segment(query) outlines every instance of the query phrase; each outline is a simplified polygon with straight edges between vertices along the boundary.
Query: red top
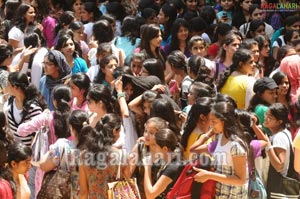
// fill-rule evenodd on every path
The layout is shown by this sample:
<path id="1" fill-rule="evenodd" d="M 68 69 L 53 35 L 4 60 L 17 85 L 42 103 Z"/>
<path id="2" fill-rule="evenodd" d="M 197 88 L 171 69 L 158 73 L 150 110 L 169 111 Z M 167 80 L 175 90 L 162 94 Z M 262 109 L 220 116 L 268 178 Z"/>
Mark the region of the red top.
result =
<path id="1" fill-rule="evenodd" d="M 0 179 L 0 198 L 3 199 L 14 199 L 12 190 L 9 182 L 3 179 Z"/>

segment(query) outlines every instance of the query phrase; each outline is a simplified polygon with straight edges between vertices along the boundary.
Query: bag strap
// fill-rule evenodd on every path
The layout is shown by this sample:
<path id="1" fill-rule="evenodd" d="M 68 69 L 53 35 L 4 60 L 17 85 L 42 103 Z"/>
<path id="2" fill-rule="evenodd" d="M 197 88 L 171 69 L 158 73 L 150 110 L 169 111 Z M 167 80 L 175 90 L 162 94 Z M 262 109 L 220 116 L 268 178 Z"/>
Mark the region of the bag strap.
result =
<path id="1" fill-rule="evenodd" d="M 214 79 L 217 80 L 219 72 L 219 62 L 216 62 L 216 69 Z"/>
<path id="2" fill-rule="evenodd" d="M 294 151 L 292 149 L 292 144 L 290 140 L 288 135 L 284 129 L 283 133 L 287 136 L 289 142 L 290 154 L 289 164 L 287 174 L 288 178 L 289 177 L 295 178 L 297 176 L 293 175 L 295 174 L 295 171 L 293 166 L 294 158 Z"/>
<path id="3" fill-rule="evenodd" d="M 119 161 L 117 173 L 116 180 L 119 180 L 121 177 L 121 167 L 123 155 L 123 150 L 121 149 L 119 153 L 120 155 L 120 161 Z"/>

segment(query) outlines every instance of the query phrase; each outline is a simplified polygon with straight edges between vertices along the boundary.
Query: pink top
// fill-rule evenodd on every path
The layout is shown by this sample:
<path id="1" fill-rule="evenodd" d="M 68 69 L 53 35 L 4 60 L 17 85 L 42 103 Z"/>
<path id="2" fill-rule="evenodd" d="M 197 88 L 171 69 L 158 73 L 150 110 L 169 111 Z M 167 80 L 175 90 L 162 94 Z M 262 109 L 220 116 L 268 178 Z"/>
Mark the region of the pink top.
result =
<path id="1" fill-rule="evenodd" d="M 300 72 L 300 56 L 298 55 L 291 55 L 293 56 L 288 56 L 283 59 L 280 64 L 280 71 L 281 71 L 287 75 L 289 79 L 291 87 L 291 94 L 292 102 L 295 103 L 297 99 L 300 94 L 300 80 L 299 76 Z"/>
<path id="2" fill-rule="evenodd" d="M 29 121 L 21 124 L 22 125 L 19 125 L 17 132 L 20 136 L 26 136 L 34 132 L 38 131 L 41 126 L 45 126 L 50 128 L 49 145 L 50 147 L 50 145 L 55 143 L 57 139 L 55 135 L 55 131 L 53 121 L 54 120 L 53 116 L 54 112 L 52 112 L 44 111 L 44 112 L 32 118 L 33 119 Z"/>
<path id="3" fill-rule="evenodd" d="M 51 48 L 54 44 L 54 32 L 56 24 L 56 19 L 50 16 L 45 17 L 42 23 L 43 29 L 43 34 L 46 40 L 47 46 L 49 48 Z"/>
<path id="4" fill-rule="evenodd" d="M 0 179 L 0 198 L 3 199 L 1 198 L 6 199 L 14 199 L 12 190 L 10 185 L 9 182 L 3 179 Z"/>
<path id="5" fill-rule="evenodd" d="M 86 112 L 90 111 L 89 110 L 88 106 L 87 101 L 84 101 L 81 107 L 78 107 L 76 104 L 77 100 L 75 97 L 72 102 L 72 108 L 71 106 L 72 110 L 72 111 L 77 110 L 81 110 Z"/>

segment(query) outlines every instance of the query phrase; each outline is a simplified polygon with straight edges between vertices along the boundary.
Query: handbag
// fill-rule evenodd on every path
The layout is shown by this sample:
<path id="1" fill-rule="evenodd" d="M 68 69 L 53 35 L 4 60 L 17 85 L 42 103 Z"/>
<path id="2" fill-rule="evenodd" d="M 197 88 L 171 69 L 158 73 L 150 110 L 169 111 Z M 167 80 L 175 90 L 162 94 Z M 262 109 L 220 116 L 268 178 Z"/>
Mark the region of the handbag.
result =
<path id="1" fill-rule="evenodd" d="M 250 160 L 251 162 L 252 168 L 249 181 L 248 190 L 248 198 L 251 199 L 266 199 L 267 197 L 267 193 L 264 185 L 259 174 L 258 173 L 255 167 L 255 163 L 253 155 L 251 158 L 250 156 Z"/>
<path id="2" fill-rule="evenodd" d="M 118 167 L 117 175 L 116 180 L 115 182 L 108 183 L 108 199 L 141 199 L 137 184 L 136 179 L 137 178 L 132 178 L 128 179 L 120 180 L 121 175 L 121 171 L 122 153 L 123 153 L 121 149 L 120 156 L 120 161 Z"/>
<path id="3" fill-rule="evenodd" d="M 295 172 L 293 167 L 294 157 L 294 151 L 293 153 L 291 142 L 290 143 L 290 162 L 289 164 L 287 176 L 283 176 L 281 173 L 276 171 L 274 167 L 270 164 L 270 167 L 268 175 L 267 188 L 268 199 L 279 199 L 277 198 L 284 199 L 296 199 L 300 198 L 300 183 L 296 178 L 296 172 Z M 284 134 L 288 137 L 288 136 L 284 130 Z"/>
<path id="4" fill-rule="evenodd" d="M 40 127 L 36 134 L 34 138 L 31 146 L 32 150 L 32 158 L 31 163 L 35 166 L 39 166 L 39 162 L 44 155 L 48 152 L 49 146 L 49 141 L 50 123 L 48 126 L 46 125 Z M 46 113 L 48 117 L 48 121 L 50 121 L 50 112 L 49 110 L 45 110 L 45 114 Z"/>
<path id="5" fill-rule="evenodd" d="M 70 199 L 71 197 L 71 174 L 69 171 L 63 170 L 60 168 L 60 162 L 57 169 L 58 170 L 53 170 L 46 173 L 45 173 L 42 184 L 41 188 L 37 196 L 37 199 Z M 64 148 L 62 153 L 62 157 L 59 161 L 61 162 L 64 155 L 65 148 Z"/>

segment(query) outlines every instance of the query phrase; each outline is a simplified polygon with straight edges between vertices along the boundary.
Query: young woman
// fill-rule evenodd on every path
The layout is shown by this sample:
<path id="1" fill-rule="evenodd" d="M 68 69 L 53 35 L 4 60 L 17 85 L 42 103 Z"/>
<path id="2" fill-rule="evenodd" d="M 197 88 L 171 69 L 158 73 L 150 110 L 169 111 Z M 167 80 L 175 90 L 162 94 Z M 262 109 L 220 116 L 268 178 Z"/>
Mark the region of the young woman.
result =
<path id="1" fill-rule="evenodd" d="M 176 50 L 180 50 L 183 54 L 184 53 L 186 57 L 190 57 L 191 54 L 188 47 L 189 35 L 189 26 L 188 22 L 185 19 L 179 18 L 174 21 L 171 31 L 171 42 L 165 46 L 163 48 L 164 53 L 167 57 L 172 51 Z"/>
<path id="2" fill-rule="evenodd" d="M 249 75 L 253 75 L 255 68 L 255 64 L 253 56 L 251 51 L 246 49 L 238 49 L 233 56 L 232 62 L 233 62 L 231 66 L 225 70 L 220 79 L 217 87 L 219 91 L 223 94 L 227 94 L 237 101 L 238 107 L 240 109 L 244 109 L 248 107 L 250 100 L 252 96 L 252 90 L 255 79 Z"/>
<path id="3" fill-rule="evenodd" d="M 242 0 L 238 1 L 236 6 L 233 12 L 232 19 L 232 26 L 236 28 L 236 29 L 240 29 L 238 28 L 245 23 L 249 22 L 250 20 L 250 7 L 252 4 L 252 0 Z"/>
<path id="4" fill-rule="evenodd" d="M 209 152 L 213 157 L 215 161 L 215 172 L 203 170 L 204 169 L 193 168 L 198 172 L 195 176 L 194 179 L 199 182 L 204 182 L 210 179 L 217 181 L 216 186 L 216 198 L 234 197 L 237 198 L 247 198 L 248 193 L 247 178 L 248 180 L 247 164 L 248 146 L 240 124 L 236 116 L 234 107 L 230 103 L 224 102 L 219 102 L 214 105 L 209 116 L 213 134 L 219 135 L 216 141 L 209 144 L 202 145 L 200 152 Z M 221 157 L 220 154 L 223 154 L 225 157 Z M 223 161 L 226 157 L 227 161 Z"/>
<path id="5" fill-rule="evenodd" d="M 171 29 L 173 24 L 176 19 L 177 15 L 177 12 L 175 7 L 171 5 L 168 2 L 164 4 L 160 9 L 157 18 L 158 16 L 158 23 L 163 26 L 162 36 L 162 46 L 164 46 L 169 43 L 171 42 Z"/>
<path id="6" fill-rule="evenodd" d="M 266 35 L 265 30 L 265 23 L 263 21 L 259 20 L 252 20 L 250 23 L 248 33 L 247 31 L 246 38 L 253 38 L 259 35 L 263 35 L 264 36 Z"/>
<path id="7" fill-rule="evenodd" d="M 75 16 L 78 21 L 82 20 L 81 19 L 81 12 L 83 8 L 83 1 L 81 0 L 72 0 L 70 3 L 71 6 L 72 4 L 72 11 L 73 11 Z"/>
<path id="8" fill-rule="evenodd" d="M 98 21 L 102 15 L 102 13 L 98 8 L 95 2 L 85 2 L 83 5 L 81 12 L 81 21 L 85 24 L 84 27 L 84 33 L 83 40 L 87 42 L 89 44 L 93 34 L 93 28 L 94 22 Z"/>
<path id="9" fill-rule="evenodd" d="M 156 198 L 163 199 L 161 198 L 166 198 L 167 193 L 169 192 L 175 183 L 180 173 L 178 173 L 179 165 L 175 163 L 178 161 L 178 156 L 182 155 L 178 146 L 178 142 L 177 138 L 175 134 L 172 130 L 168 129 L 161 129 L 154 135 L 155 139 L 154 146 L 155 153 L 160 155 L 162 159 L 162 163 L 159 170 L 157 174 L 157 181 L 154 183 L 152 183 L 152 172 L 151 163 L 153 162 L 151 156 L 145 157 L 143 158 L 143 162 L 145 170 L 144 181 L 144 186 L 146 197 L 151 199 Z"/>
<path id="10" fill-rule="evenodd" d="M 288 172 L 289 164 L 293 164 L 293 162 L 290 162 L 290 151 L 293 149 L 290 149 L 292 141 L 291 135 L 289 131 L 286 127 L 288 120 L 288 109 L 283 105 L 279 103 L 273 103 L 269 108 L 265 115 L 264 127 L 265 126 L 271 131 L 272 135 L 268 144 L 266 148 L 266 153 L 268 154 L 270 161 L 270 166 L 268 175 L 267 190 L 269 196 L 270 192 L 275 190 L 271 190 L 271 184 L 274 184 L 274 179 L 278 180 L 277 175 L 275 174 L 279 173 L 284 176 L 292 177 Z"/>
<path id="11" fill-rule="evenodd" d="M 43 66 L 45 75 L 41 78 L 40 83 L 40 90 L 46 101 L 50 110 L 54 110 L 54 106 L 53 102 L 52 93 L 53 89 L 56 85 L 63 84 L 69 76 L 71 72 L 71 70 L 64 56 L 60 51 L 54 50 L 50 50 L 44 58 Z"/>
<path id="12" fill-rule="evenodd" d="M 137 17 L 130 16 L 126 16 L 128 17 L 125 17 L 122 23 L 121 30 L 121 35 L 118 37 L 116 37 L 115 42 L 116 47 L 122 49 L 125 53 L 125 58 L 126 56 L 125 63 L 127 65 L 129 65 L 129 63 L 132 57 L 132 55 L 134 51 L 138 46 L 140 43 L 140 37 L 139 39 L 140 32 L 139 34 L 140 26 Z"/>
<path id="13" fill-rule="evenodd" d="M 29 199 L 32 193 L 30 191 L 25 175 L 27 173 L 31 166 L 31 158 L 32 152 L 31 148 L 21 143 L 15 143 L 9 147 L 7 157 L 7 162 L 13 177 L 14 181 L 16 185 L 16 194 L 15 198 L 18 199 Z"/>
<path id="14" fill-rule="evenodd" d="M 87 126 L 89 121 L 87 112 L 80 110 L 76 110 L 71 113 L 69 120 L 70 130 L 71 135 L 74 139 L 72 141 L 67 139 L 69 137 L 63 137 L 59 138 L 56 142 L 49 147 L 49 151 L 45 155 L 40 163 L 40 167 L 43 171 L 47 172 L 56 169 L 58 166 L 64 170 L 71 173 L 71 198 L 75 199 L 79 198 L 79 174 L 78 170 L 79 162 L 79 147 L 83 144 L 84 140 L 84 134 L 82 134 L 82 127 Z"/>
<path id="15" fill-rule="evenodd" d="M 8 34 L 8 43 L 14 48 L 14 52 L 17 53 L 23 50 L 24 44 L 23 42 L 26 31 L 29 25 L 33 25 L 33 24 L 35 20 L 35 12 L 34 7 L 30 6 L 32 5 L 26 4 L 24 3 L 19 6 L 17 11 L 15 12 L 19 14 L 17 16 L 16 14 L 12 24 L 13 26 L 10 30 Z"/>
<path id="16" fill-rule="evenodd" d="M 184 159 L 186 160 L 190 160 L 194 159 L 192 155 L 191 157 L 190 151 L 190 147 L 194 144 L 196 140 L 202 136 L 208 131 L 210 126 L 209 121 L 208 114 L 209 116 L 212 101 L 211 98 L 207 97 L 200 97 L 195 104 L 193 104 L 189 112 L 184 128 L 181 140 L 181 144 L 184 149 Z"/>
<path id="17" fill-rule="evenodd" d="M 72 75 L 69 84 L 71 90 L 72 96 L 72 110 L 82 110 L 88 112 L 87 97 L 88 92 L 90 87 L 90 80 L 88 76 L 84 73 L 77 73 Z"/>
<path id="18" fill-rule="evenodd" d="M 41 94 L 34 85 L 30 84 L 29 83 L 27 75 L 19 72 L 11 72 L 8 77 L 8 85 L 7 90 L 11 97 L 8 101 L 7 111 L 7 115 L 10 132 L 14 136 L 15 140 L 24 144 L 30 146 L 34 137 L 34 131 L 32 131 L 25 136 L 24 137 L 17 133 L 17 130 L 20 125 L 32 120 L 32 118 L 42 113 L 42 111 L 46 108 L 46 104 Z"/>
<path id="19" fill-rule="evenodd" d="M 97 76 L 94 82 L 97 83 L 105 85 L 107 88 L 112 89 L 113 85 L 112 84 L 114 80 L 113 73 L 113 72 L 116 68 L 118 65 L 118 59 L 114 55 L 110 55 L 108 56 L 107 56 L 102 59 L 101 60 L 99 64 L 99 71 Z"/>
<path id="20" fill-rule="evenodd" d="M 277 90 L 278 86 L 274 80 L 270 78 L 266 77 L 259 79 L 254 83 L 253 90 L 255 94 L 252 98 L 249 106 L 248 111 L 254 112 L 257 116 L 259 120 L 259 123 L 262 124 L 264 123 L 264 116 L 270 105 L 276 102 L 277 94 Z"/>
<path id="21" fill-rule="evenodd" d="M 160 48 L 162 40 L 162 36 L 160 28 L 157 25 L 151 24 L 147 25 L 144 25 L 141 30 L 141 35 L 140 52 L 144 54 L 146 59 L 151 58 L 153 58 L 160 59 L 164 64 L 165 60 L 165 56 L 163 52 Z"/>
<path id="22" fill-rule="evenodd" d="M 240 35 L 236 32 L 230 31 L 225 37 L 221 47 L 220 53 L 215 62 L 214 75 L 214 76 L 216 80 L 220 78 L 220 74 L 227 68 L 228 68 L 232 65 L 233 61 L 233 55 L 236 51 L 238 48 L 240 44 L 242 39 Z"/>
<path id="23" fill-rule="evenodd" d="M 15 199 L 16 197 L 16 182 L 14 181 L 13 176 L 12 174 L 7 166 L 7 148 L 5 144 L 4 144 L 1 139 L 0 144 L 0 198 L 11 199 Z"/>
<path id="24" fill-rule="evenodd" d="M 116 180 L 117 173 L 119 162 L 121 161 L 123 162 L 120 158 L 122 152 L 112 146 L 113 138 L 107 135 L 107 129 L 102 121 L 98 121 L 95 127 L 87 126 L 82 129 L 83 134 L 85 134 L 85 140 L 81 148 L 80 163 L 79 170 L 80 198 L 85 199 L 89 198 L 94 199 L 99 198 L 103 199 L 108 198 L 107 191 L 108 193 L 108 182 L 112 182 Z M 126 171 L 122 166 L 122 173 L 121 177 L 129 178 L 129 176 Z M 90 161 L 92 157 L 93 161 Z"/>
<path id="25" fill-rule="evenodd" d="M 72 36 L 67 34 L 66 34 L 59 36 L 57 43 L 55 47 L 55 49 L 61 51 L 64 55 L 69 66 L 70 66 L 72 73 L 73 74 L 77 73 L 82 72 L 86 73 L 88 69 L 87 65 L 84 59 L 79 57 L 76 51 L 75 43 Z"/>

